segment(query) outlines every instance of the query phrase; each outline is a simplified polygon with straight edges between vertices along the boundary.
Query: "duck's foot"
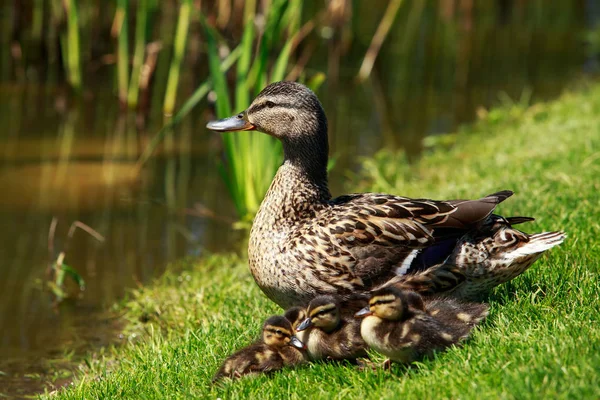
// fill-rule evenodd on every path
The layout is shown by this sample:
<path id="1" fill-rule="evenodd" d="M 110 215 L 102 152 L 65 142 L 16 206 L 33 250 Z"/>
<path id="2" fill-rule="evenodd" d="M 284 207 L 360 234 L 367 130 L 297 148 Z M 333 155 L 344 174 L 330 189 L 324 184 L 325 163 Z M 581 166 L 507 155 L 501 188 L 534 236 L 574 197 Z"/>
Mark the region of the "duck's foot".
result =
<path id="1" fill-rule="evenodd" d="M 356 362 L 357 366 L 360 371 L 370 370 L 375 371 L 378 369 L 378 365 L 369 359 L 357 359 Z"/>
<path id="2" fill-rule="evenodd" d="M 383 362 L 382 366 L 384 370 L 391 371 L 391 366 L 392 362 L 391 359 L 387 359 Z"/>

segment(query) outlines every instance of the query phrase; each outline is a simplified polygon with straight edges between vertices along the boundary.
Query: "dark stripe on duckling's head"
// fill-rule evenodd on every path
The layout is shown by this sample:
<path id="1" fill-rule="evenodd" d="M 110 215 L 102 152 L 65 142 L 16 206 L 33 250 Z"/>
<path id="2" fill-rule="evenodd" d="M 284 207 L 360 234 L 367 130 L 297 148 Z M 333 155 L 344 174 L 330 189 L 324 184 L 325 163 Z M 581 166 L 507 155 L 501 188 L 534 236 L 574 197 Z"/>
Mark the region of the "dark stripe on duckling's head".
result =
<path id="1" fill-rule="evenodd" d="M 325 295 L 323 296 L 319 296 L 312 300 L 309 304 L 307 312 L 308 318 L 297 328 L 314 326 L 324 331 L 328 332 L 338 327 L 341 320 L 339 310 L 339 303 L 335 297 Z"/>
<path id="2" fill-rule="evenodd" d="M 292 324 L 283 316 L 273 316 L 268 318 L 263 325 L 263 340 L 267 345 L 280 346 L 287 345 L 290 341 L 293 334 Z"/>
<path id="3" fill-rule="evenodd" d="M 380 318 L 390 320 L 398 320 L 408 317 L 408 311 L 409 301 L 407 292 L 392 286 L 379 289 L 373 292 L 369 301 L 369 308 L 372 314 Z"/>
<path id="4" fill-rule="evenodd" d="M 310 318 L 317 313 L 323 311 L 330 311 L 334 310 L 338 308 L 338 301 L 335 297 L 327 295 L 323 295 L 314 298 L 308 305 L 307 313 Z"/>
<path id="5" fill-rule="evenodd" d="M 291 323 L 294 330 L 301 322 L 305 320 L 306 316 L 306 308 L 299 306 L 295 306 L 285 311 L 284 316 L 287 320 Z"/>

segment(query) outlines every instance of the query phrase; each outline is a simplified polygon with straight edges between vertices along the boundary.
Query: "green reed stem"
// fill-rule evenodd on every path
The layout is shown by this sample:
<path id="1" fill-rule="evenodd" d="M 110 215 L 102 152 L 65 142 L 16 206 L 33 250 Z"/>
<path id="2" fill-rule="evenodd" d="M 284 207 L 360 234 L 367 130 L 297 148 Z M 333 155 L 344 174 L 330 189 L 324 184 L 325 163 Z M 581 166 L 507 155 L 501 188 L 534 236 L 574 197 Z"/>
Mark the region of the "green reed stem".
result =
<path id="1" fill-rule="evenodd" d="M 133 63 L 127 99 L 128 106 L 134 109 L 137 105 L 138 101 L 139 86 L 141 70 L 144 61 L 146 41 L 146 34 L 148 11 L 148 0 L 138 0 L 137 10 L 135 40 L 135 45 L 133 59 Z"/>
<path id="2" fill-rule="evenodd" d="M 118 31 L 117 54 L 118 52 L 117 65 L 118 95 L 120 103 L 123 105 L 127 104 L 128 78 L 129 62 L 128 39 L 128 0 L 117 0 L 117 7 L 115 17 L 115 22 Z"/>
<path id="3" fill-rule="evenodd" d="M 68 80 L 71 85 L 76 91 L 80 91 L 82 82 L 81 83 L 80 48 L 79 25 L 76 0 L 63 0 L 67 16 L 67 60 Z"/>
<path id="4" fill-rule="evenodd" d="M 189 25 L 192 6 L 192 0 L 183 0 L 180 7 L 177 27 L 175 37 L 173 57 L 169 71 L 168 79 L 163 108 L 164 115 L 172 115 L 175 105 L 180 68 L 182 62 L 185 49 Z"/>

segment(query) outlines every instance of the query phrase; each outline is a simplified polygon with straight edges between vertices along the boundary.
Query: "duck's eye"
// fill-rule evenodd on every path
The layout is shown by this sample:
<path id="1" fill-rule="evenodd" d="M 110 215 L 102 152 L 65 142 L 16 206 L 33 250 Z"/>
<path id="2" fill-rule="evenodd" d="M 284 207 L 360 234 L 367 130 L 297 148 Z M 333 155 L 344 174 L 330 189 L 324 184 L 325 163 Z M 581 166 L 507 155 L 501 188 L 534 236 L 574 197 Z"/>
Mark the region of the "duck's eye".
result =
<path id="1" fill-rule="evenodd" d="M 276 330 L 276 334 L 281 335 L 282 333 L 282 331 L 280 330 Z"/>
<path id="2" fill-rule="evenodd" d="M 275 105 L 275 103 L 271 101 L 266 101 L 266 103 L 265 103 L 268 108 L 273 108 Z"/>

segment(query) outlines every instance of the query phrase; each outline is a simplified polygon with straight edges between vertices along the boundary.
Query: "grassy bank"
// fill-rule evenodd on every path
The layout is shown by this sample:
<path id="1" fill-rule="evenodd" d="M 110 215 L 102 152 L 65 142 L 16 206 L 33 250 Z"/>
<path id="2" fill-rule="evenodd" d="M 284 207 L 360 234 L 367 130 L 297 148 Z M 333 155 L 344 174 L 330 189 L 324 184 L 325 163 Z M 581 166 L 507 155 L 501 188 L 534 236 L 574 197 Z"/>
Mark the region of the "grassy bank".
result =
<path id="1" fill-rule="evenodd" d="M 246 260 L 232 255 L 216 256 L 197 261 L 182 262 L 152 286 L 136 291 L 122 309 L 130 323 L 129 331 L 136 332 L 139 340 L 88 360 L 79 380 L 70 389 L 59 392 L 60 398 L 241 398 L 397 398 L 401 397 L 434 398 L 600 398 L 600 243 L 600 85 L 572 94 L 566 94 L 555 102 L 524 108 L 517 106 L 490 111 L 476 124 L 455 135 L 451 149 L 441 144 L 414 166 L 405 168 L 402 156 L 383 152 L 365 163 L 365 172 L 349 181 L 349 190 L 373 190 L 430 198 L 477 197 L 501 189 L 513 189 L 517 194 L 498 209 L 504 215 L 534 215 L 538 220 L 522 228 L 531 231 L 562 229 L 569 233 L 568 241 L 535 264 L 526 274 L 497 289 L 490 295 L 491 312 L 488 319 L 463 348 L 454 348 L 412 368 L 394 367 L 391 373 L 383 371 L 361 371 L 349 365 L 314 364 L 264 377 L 211 386 L 209 380 L 224 357 L 254 339 L 264 318 L 279 310 L 259 292 L 248 272 Z"/>

